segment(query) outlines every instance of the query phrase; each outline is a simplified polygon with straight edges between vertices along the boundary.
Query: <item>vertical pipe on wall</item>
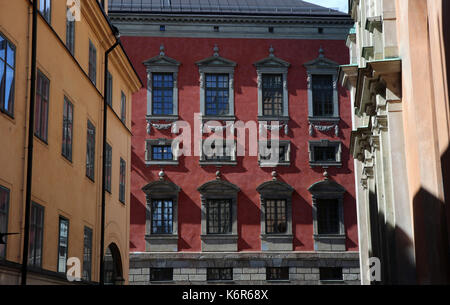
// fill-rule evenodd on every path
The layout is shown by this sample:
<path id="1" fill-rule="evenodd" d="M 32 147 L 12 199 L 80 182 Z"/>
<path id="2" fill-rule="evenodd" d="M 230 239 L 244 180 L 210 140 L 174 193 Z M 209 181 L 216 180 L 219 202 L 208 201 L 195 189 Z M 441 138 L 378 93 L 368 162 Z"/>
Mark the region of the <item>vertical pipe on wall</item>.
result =
<path id="1" fill-rule="evenodd" d="M 27 160 L 26 183 L 25 215 L 24 228 L 23 251 L 22 257 L 21 280 L 21 285 L 26 285 L 27 276 L 29 241 L 29 234 L 31 202 L 32 180 L 33 151 L 34 131 L 34 111 L 35 103 L 36 81 L 36 63 L 37 31 L 37 1 L 34 0 L 32 4 L 33 13 L 32 14 L 32 44 L 31 48 L 32 53 L 31 57 L 30 82 L 30 95 L 28 133 L 28 149 Z"/>

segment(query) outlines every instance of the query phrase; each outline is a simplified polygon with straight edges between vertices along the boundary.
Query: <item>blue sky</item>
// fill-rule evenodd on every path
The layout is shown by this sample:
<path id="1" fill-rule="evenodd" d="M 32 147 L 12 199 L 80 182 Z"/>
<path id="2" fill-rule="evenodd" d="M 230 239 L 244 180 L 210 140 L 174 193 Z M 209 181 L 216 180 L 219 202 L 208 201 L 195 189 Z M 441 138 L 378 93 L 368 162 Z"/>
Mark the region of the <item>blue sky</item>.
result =
<path id="1" fill-rule="evenodd" d="M 347 13 L 348 11 L 348 0 L 304 0 L 304 1 L 316 4 L 322 6 L 332 8 L 336 8 L 343 12 Z"/>

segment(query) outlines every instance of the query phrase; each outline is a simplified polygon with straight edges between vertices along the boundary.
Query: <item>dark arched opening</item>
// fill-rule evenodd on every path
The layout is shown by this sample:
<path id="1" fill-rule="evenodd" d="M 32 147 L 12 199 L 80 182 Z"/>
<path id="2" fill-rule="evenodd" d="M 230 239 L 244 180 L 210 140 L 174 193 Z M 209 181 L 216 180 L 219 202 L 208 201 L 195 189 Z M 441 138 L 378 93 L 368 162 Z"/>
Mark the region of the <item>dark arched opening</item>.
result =
<path id="1" fill-rule="evenodd" d="M 120 252 L 116 244 L 113 243 L 108 246 L 104 258 L 104 273 L 105 285 L 123 285 L 124 283 L 122 263 Z"/>

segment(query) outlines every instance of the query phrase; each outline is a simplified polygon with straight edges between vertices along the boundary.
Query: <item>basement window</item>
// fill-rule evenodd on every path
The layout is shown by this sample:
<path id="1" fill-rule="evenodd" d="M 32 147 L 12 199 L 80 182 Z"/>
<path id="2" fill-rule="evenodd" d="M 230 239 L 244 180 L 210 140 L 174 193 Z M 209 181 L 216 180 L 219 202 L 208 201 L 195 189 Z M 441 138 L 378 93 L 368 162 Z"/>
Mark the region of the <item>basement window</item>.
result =
<path id="1" fill-rule="evenodd" d="M 269 33 L 274 33 L 274 27 L 269 27 L 268 30 Z"/>
<path id="2" fill-rule="evenodd" d="M 172 281 L 173 279 L 173 268 L 151 268 L 150 273 L 150 281 L 155 282 L 168 281 Z"/>
<path id="3" fill-rule="evenodd" d="M 342 268 L 338 267 L 324 267 L 320 268 L 320 280 L 323 281 L 342 281 L 343 279 Z"/>
<path id="4" fill-rule="evenodd" d="M 160 25 L 160 31 L 165 31 L 166 29 L 165 25 Z"/>
<path id="5" fill-rule="evenodd" d="M 219 32 L 219 26 L 214 26 L 214 32 Z"/>

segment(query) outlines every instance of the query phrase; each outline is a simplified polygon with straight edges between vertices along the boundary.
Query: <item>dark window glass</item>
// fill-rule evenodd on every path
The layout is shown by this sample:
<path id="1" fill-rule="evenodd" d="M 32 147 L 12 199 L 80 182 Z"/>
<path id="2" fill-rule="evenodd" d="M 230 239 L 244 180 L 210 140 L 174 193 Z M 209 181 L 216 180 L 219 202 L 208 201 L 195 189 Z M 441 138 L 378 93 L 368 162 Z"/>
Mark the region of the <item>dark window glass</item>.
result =
<path id="1" fill-rule="evenodd" d="M 152 107 L 153 115 L 173 115 L 173 88 L 174 84 L 173 79 L 173 74 L 161 73 L 153 73 L 152 76 L 152 91 Z"/>
<path id="2" fill-rule="evenodd" d="M 343 279 L 342 268 L 338 267 L 322 267 L 319 269 L 320 275 L 320 280 L 323 281 L 342 281 Z"/>
<path id="3" fill-rule="evenodd" d="M 271 200 L 269 199 L 265 201 L 266 207 L 266 234 L 286 233 L 287 229 L 286 208 L 286 200 Z"/>
<path id="4" fill-rule="evenodd" d="M 96 85 L 96 81 L 97 75 L 96 76 L 97 70 L 97 51 L 95 47 L 91 41 L 89 41 L 89 77 L 93 84 Z"/>
<path id="5" fill-rule="evenodd" d="M 113 78 L 110 72 L 108 70 L 107 75 L 107 87 L 108 85 L 106 99 L 108 105 L 112 106 L 112 101 L 113 83 Z"/>
<path id="6" fill-rule="evenodd" d="M 280 74 L 262 74 L 262 88 L 263 110 L 263 114 L 266 116 L 276 116 L 283 115 L 283 76 Z"/>
<path id="7" fill-rule="evenodd" d="M 35 112 L 35 135 L 43 141 L 47 142 L 48 132 L 48 123 L 49 101 L 49 85 L 50 81 L 38 70 L 37 79 L 36 97 Z"/>
<path id="8" fill-rule="evenodd" d="M 122 91 L 121 93 L 121 119 L 123 123 L 126 123 L 126 96 Z"/>
<path id="9" fill-rule="evenodd" d="M 66 20 L 66 45 L 72 55 L 74 55 L 75 45 L 75 20 L 70 20 L 68 17 Z"/>
<path id="10" fill-rule="evenodd" d="M 165 25 L 160 25 L 160 31 L 165 31 L 166 29 Z"/>
<path id="11" fill-rule="evenodd" d="M 211 147 L 206 149 L 210 149 L 212 150 L 208 153 L 205 152 L 204 157 L 205 155 L 205 160 L 214 161 L 231 161 L 232 159 L 233 151 L 232 153 L 233 148 L 230 144 L 225 141 L 221 141 L 223 146 L 217 145 L 217 147 L 215 142 L 211 143 Z"/>
<path id="12" fill-rule="evenodd" d="M 66 271 L 66 267 L 68 255 L 68 251 L 69 229 L 69 222 L 67 219 L 60 217 L 59 222 L 59 233 L 58 254 L 58 269 L 57 267 L 58 272 L 63 273 L 67 272 Z"/>
<path id="13" fill-rule="evenodd" d="M 340 234 L 339 210 L 339 205 L 338 200 L 334 199 L 335 200 L 328 200 L 322 199 L 317 201 L 318 234 Z"/>
<path id="14" fill-rule="evenodd" d="M 0 186 L 0 233 L 8 233 L 8 220 L 9 202 L 10 192 L 7 188 Z M 6 258 L 6 244 L 0 244 L 0 259 L 2 259 Z M 2 239 L 6 242 L 7 242 L 7 236 Z"/>
<path id="15" fill-rule="evenodd" d="M 173 230 L 173 201 L 169 199 L 170 200 L 153 200 L 152 203 L 152 210 L 151 208 L 152 213 L 151 218 L 152 216 L 152 226 L 151 230 L 152 234 L 172 234 Z"/>
<path id="16" fill-rule="evenodd" d="M 28 264 L 35 267 L 42 267 L 42 257 L 43 241 L 44 219 L 44 207 L 41 206 L 33 202 L 31 209 L 30 229 L 29 238 L 29 251 Z"/>
<path id="17" fill-rule="evenodd" d="M 172 281 L 173 279 L 173 268 L 150 268 L 150 281 Z"/>
<path id="18" fill-rule="evenodd" d="M 314 157 L 316 162 L 328 162 L 333 161 L 331 162 L 336 162 L 336 147 L 334 146 L 323 147 L 315 146 L 314 149 Z"/>
<path id="19" fill-rule="evenodd" d="M 225 115 L 229 114 L 229 76 L 226 74 L 206 74 L 206 87 L 205 91 L 206 115 Z"/>
<path id="20" fill-rule="evenodd" d="M 260 158 L 262 160 L 267 160 L 267 161 L 271 160 L 272 154 L 273 151 L 276 155 L 278 155 L 278 161 L 281 161 L 281 162 L 286 161 L 286 146 L 282 145 L 277 146 L 279 147 L 274 147 L 272 150 L 271 143 L 267 143 L 266 149 L 268 150 L 268 154 L 264 156 L 265 155 L 261 155 Z M 277 160 L 273 160 L 276 161 L 277 161 Z"/>
<path id="21" fill-rule="evenodd" d="M 111 185 L 112 165 L 112 148 L 107 142 L 106 145 L 106 161 L 105 180 L 105 190 L 111 193 Z"/>
<path id="22" fill-rule="evenodd" d="M 269 267 L 267 268 L 266 269 L 266 279 L 269 280 L 289 280 L 289 268 L 287 267 Z"/>
<path id="23" fill-rule="evenodd" d="M 14 45 L 12 44 L 0 33 L 0 111 L 4 112 L 12 116 L 14 115 L 14 102 L 15 80 L 15 61 L 16 49 Z"/>
<path id="24" fill-rule="evenodd" d="M 126 182 L 125 184 L 126 178 L 126 163 L 121 157 L 120 162 L 120 173 L 119 180 L 120 178 L 119 185 L 119 201 L 123 203 L 125 203 L 125 192 Z"/>
<path id="25" fill-rule="evenodd" d="M 207 205 L 207 234 L 228 234 L 232 232 L 232 209 L 231 200 L 208 200 Z"/>
<path id="26" fill-rule="evenodd" d="M 49 23 L 51 23 L 51 0 L 39 0 L 39 10 L 42 15 L 46 20 Z"/>
<path id="27" fill-rule="evenodd" d="M 62 155 L 66 158 L 71 161 L 72 159 L 72 155 L 73 123 L 73 106 L 71 102 L 66 98 L 64 98 L 63 115 L 63 127 L 62 134 L 63 132 L 62 145 Z"/>
<path id="28" fill-rule="evenodd" d="M 207 280 L 210 281 L 229 281 L 233 280 L 233 269 L 231 268 L 207 268 Z"/>
<path id="29" fill-rule="evenodd" d="M 85 226 L 84 231 L 84 241 L 83 262 L 83 278 L 86 282 L 91 280 L 92 256 L 92 238 L 93 234 L 91 229 Z"/>
<path id="30" fill-rule="evenodd" d="M 173 160 L 172 147 L 170 146 L 165 145 L 161 146 L 152 146 L 152 160 Z"/>
<path id="31" fill-rule="evenodd" d="M 313 112 L 313 116 L 334 116 L 333 90 L 333 81 L 331 75 L 312 75 Z"/>
<path id="32" fill-rule="evenodd" d="M 86 175 L 92 180 L 96 179 L 95 178 L 95 133 L 96 133 L 94 125 L 88 120 L 87 127 L 87 146 L 86 167 Z"/>

